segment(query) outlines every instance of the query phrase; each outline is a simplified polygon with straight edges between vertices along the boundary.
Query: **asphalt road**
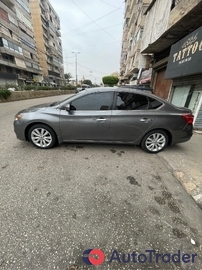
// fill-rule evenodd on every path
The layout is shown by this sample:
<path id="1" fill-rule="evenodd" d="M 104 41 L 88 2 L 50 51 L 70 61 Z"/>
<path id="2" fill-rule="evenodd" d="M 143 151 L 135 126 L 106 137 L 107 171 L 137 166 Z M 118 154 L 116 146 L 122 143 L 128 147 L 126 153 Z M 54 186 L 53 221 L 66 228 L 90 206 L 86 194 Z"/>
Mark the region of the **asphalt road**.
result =
<path id="1" fill-rule="evenodd" d="M 113 145 L 63 144 L 49 150 L 41 150 L 34 147 L 29 143 L 17 140 L 13 130 L 13 121 L 15 113 L 22 109 L 35 104 L 63 99 L 65 96 L 53 97 L 6 103 L 0 103 L 0 231 L 0 269 L 44 270 L 51 269 L 71 270 L 86 269 L 164 269 L 202 269 L 201 251 L 202 247 L 202 215 L 200 210 L 174 177 L 160 154 L 154 155 L 144 153 L 140 147 Z M 105 261 L 99 266 L 87 265 L 82 259 L 84 250 L 99 248 L 105 253 Z M 84 261 L 93 261 L 91 256 Z M 172 257 L 173 253 L 179 256 Z M 156 252 L 146 251 L 155 250 Z"/>

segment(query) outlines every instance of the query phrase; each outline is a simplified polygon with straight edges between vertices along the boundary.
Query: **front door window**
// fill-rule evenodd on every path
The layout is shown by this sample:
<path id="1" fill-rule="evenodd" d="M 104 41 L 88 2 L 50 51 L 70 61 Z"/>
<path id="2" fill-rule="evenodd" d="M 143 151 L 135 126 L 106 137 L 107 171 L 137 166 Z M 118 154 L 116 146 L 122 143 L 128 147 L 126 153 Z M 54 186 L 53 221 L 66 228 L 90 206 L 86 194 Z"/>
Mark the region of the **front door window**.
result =
<path id="1" fill-rule="evenodd" d="M 84 96 L 79 98 L 75 100 L 71 103 L 71 108 L 72 110 L 81 111 L 93 111 L 108 110 L 110 109 L 112 101 L 112 94 L 111 92 L 107 92 L 105 93 L 95 93 Z"/>

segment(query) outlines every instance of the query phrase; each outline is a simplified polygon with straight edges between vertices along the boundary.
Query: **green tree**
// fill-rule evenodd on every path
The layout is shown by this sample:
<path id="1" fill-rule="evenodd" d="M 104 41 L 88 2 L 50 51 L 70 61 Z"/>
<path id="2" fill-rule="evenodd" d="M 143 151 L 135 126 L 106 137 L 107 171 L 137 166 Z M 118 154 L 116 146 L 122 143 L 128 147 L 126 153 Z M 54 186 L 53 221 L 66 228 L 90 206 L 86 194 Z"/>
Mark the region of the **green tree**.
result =
<path id="1" fill-rule="evenodd" d="M 69 81 L 72 77 L 71 73 L 65 73 L 64 76 L 68 83 L 69 83 Z"/>
<path id="2" fill-rule="evenodd" d="M 119 81 L 118 77 L 114 76 L 104 76 L 102 79 L 102 80 L 104 84 L 105 85 L 112 86 L 117 85 L 118 81 Z"/>
<path id="3" fill-rule="evenodd" d="M 84 84 L 88 84 L 86 85 L 92 86 L 92 81 L 87 79 L 83 80 L 82 84 L 83 83 Z"/>

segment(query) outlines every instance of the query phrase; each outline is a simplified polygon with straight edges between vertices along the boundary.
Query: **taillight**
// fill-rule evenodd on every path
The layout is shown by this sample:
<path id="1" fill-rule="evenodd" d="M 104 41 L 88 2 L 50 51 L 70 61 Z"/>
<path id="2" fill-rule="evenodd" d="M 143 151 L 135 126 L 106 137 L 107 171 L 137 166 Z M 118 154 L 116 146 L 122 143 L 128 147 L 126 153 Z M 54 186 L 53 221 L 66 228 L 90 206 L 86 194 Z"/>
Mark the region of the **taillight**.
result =
<path id="1" fill-rule="evenodd" d="M 194 119 L 194 115 L 190 114 L 184 114 L 182 115 L 183 117 L 187 122 L 187 124 L 192 124 Z"/>

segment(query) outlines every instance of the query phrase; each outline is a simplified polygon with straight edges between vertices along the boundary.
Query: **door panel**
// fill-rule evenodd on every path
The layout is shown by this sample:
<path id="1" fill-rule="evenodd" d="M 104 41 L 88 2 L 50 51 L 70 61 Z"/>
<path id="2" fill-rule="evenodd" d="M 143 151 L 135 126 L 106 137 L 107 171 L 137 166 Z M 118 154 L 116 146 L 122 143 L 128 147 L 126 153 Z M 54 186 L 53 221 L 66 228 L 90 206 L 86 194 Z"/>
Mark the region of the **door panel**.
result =
<path id="1" fill-rule="evenodd" d="M 119 92 L 116 96 L 115 106 L 112 112 L 111 122 L 110 129 L 110 137 L 112 141 L 134 142 L 140 137 L 155 123 L 156 119 L 156 113 L 150 108 L 154 102 L 151 98 L 150 100 L 145 96 L 140 94 L 136 94 L 127 92 Z M 159 106 L 162 104 L 160 102 Z"/>
<path id="2" fill-rule="evenodd" d="M 113 110 L 112 113 L 110 131 L 110 139 L 113 141 L 120 141 L 127 142 L 125 141 L 134 142 L 140 137 L 155 123 L 157 117 L 155 112 L 147 111 L 123 111 Z"/>
<path id="3" fill-rule="evenodd" d="M 105 111 L 73 111 L 69 112 L 62 110 L 60 116 L 60 128 L 62 136 L 64 141 L 75 140 L 98 140 L 102 141 L 109 140 L 109 129 L 111 118 L 111 110 Z"/>
<path id="4" fill-rule="evenodd" d="M 62 136 L 64 141 L 83 140 L 89 140 L 104 141 L 109 140 L 109 130 L 111 118 L 111 108 L 113 100 L 113 92 L 106 92 L 104 93 L 92 93 L 77 97 L 69 104 L 71 109 L 68 113 L 66 110 L 61 110 L 60 119 L 60 128 Z"/>

